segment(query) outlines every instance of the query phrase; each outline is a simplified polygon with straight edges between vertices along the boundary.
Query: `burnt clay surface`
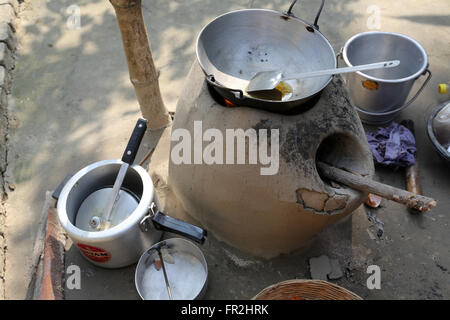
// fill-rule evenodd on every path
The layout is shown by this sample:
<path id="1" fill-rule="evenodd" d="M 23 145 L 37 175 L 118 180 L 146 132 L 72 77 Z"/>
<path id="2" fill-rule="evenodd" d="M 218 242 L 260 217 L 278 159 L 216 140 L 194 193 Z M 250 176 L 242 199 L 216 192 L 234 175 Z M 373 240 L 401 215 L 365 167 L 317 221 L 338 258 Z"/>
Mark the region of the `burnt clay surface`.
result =
<path id="1" fill-rule="evenodd" d="M 290 116 L 283 116 L 291 118 L 291 124 L 288 128 L 274 125 L 274 121 L 271 121 L 269 116 L 265 119 L 263 119 L 254 126 L 255 129 L 279 129 L 281 134 L 285 134 L 281 147 L 280 153 L 287 163 L 299 164 L 310 159 L 312 152 L 315 152 L 318 142 L 322 138 L 324 133 L 332 132 L 345 132 L 349 135 L 353 135 L 360 137 L 362 133 L 360 121 L 349 101 L 342 79 L 336 76 L 329 85 L 323 92 L 319 100 L 315 106 L 302 114 Z"/>
<path id="2" fill-rule="evenodd" d="M 368 147 L 363 128 L 356 112 L 351 105 L 341 79 L 337 76 L 323 92 L 315 106 L 304 113 L 288 116 L 246 107 L 224 107 L 211 97 L 202 69 L 194 63 L 178 102 L 173 129 L 184 128 L 193 133 L 194 121 L 202 121 L 203 131 L 213 128 L 225 133 L 225 129 L 279 129 L 280 143 L 279 172 L 273 176 L 261 176 L 258 165 L 179 165 L 169 164 L 168 184 L 184 210 L 223 241 L 246 252 L 259 256 L 270 257 L 291 252 L 306 244 L 309 239 L 328 225 L 345 217 L 362 204 L 367 195 L 343 186 L 332 185 L 322 180 L 316 169 L 317 151 L 321 149 L 320 160 L 370 177 L 374 172 L 372 156 Z"/>

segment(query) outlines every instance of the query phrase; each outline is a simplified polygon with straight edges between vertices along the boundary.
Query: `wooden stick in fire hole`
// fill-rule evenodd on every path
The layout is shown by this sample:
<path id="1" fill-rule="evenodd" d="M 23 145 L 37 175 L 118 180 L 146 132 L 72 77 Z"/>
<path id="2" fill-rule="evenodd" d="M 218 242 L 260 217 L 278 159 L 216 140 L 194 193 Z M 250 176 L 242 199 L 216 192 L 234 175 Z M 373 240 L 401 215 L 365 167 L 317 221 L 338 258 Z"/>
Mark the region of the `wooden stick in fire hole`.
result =
<path id="1" fill-rule="evenodd" d="M 416 194 L 381 183 L 372 180 L 329 165 L 318 161 L 317 166 L 321 173 L 327 178 L 343 184 L 360 191 L 372 193 L 393 201 L 407 205 L 410 208 L 417 210 L 421 212 L 425 212 L 430 210 L 437 205 L 437 201 L 431 198 Z"/>
<path id="2" fill-rule="evenodd" d="M 134 87 L 143 117 L 148 120 L 148 126 L 150 130 L 156 130 L 168 126 L 171 122 L 171 118 L 165 106 L 161 96 L 158 78 L 158 73 L 155 67 L 142 13 L 141 0 L 110 0 L 115 10 L 122 37 L 125 52 L 129 69 L 130 79 Z"/>

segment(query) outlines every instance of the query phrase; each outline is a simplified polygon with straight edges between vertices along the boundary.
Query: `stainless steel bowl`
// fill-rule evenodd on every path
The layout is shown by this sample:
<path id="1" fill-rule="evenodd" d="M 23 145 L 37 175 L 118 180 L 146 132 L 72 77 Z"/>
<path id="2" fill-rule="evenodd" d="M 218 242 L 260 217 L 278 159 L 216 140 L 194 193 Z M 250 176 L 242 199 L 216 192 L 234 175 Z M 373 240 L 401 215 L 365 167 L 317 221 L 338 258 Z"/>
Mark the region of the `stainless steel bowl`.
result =
<path id="1" fill-rule="evenodd" d="M 208 279 L 208 269 L 206 260 L 201 250 L 191 242 L 180 238 L 172 238 L 158 243 L 153 246 L 144 253 L 140 259 L 136 269 L 135 278 L 136 289 L 143 300 L 168 300 L 169 296 L 164 278 L 163 269 L 156 270 L 155 261 L 159 259 L 158 250 L 164 251 L 164 253 L 172 256 L 174 264 L 165 262 L 165 266 L 170 289 L 174 300 L 190 300 L 201 299 L 206 292 Z"/>
<path id="2" fill-rule="evenodd" d="M 450 165 L 450 152 L 443 147 L 440 141 L 437 139 L 434 128 L 434 121 L 436 117 L 441 111 L 443 109 L 450 103 L 450 101 L 446 101 L 446 102 L 437 107 L 431 114 L 428 119 L 427 128 L 427 130 L 428 136 L 434 148 L 441 158 L 444 160 Z"/>

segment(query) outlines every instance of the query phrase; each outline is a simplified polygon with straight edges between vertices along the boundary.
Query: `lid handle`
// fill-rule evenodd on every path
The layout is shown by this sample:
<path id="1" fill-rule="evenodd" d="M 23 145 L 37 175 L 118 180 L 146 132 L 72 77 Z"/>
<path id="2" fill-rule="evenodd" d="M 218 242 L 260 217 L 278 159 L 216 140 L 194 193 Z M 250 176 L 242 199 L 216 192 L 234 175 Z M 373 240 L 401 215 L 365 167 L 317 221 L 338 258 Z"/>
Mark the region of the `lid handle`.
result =
<path id="1" fill-rule="evenodd" d="M 170 232 L 178 234 L 194 241 L 198 243 L 203 244 L 206 239 L 207 231 L 201 228 L 180 220 L 173 218 L 162 213 L 158 211 L 152 218 L 152 222 L 157 230 Z"/>

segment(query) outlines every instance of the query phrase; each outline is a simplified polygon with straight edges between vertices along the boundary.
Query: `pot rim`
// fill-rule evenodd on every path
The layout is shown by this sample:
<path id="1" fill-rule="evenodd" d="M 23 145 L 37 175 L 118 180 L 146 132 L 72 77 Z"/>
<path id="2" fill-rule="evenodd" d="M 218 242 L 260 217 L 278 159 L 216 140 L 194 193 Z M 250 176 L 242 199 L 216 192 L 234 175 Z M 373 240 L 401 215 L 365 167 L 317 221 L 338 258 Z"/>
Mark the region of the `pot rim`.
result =
<path id="1" fill-rule="evenodd" d="M 373 81 L 388 83 L 400 83 L 416 79 L 424 73 L 428 67 L 428 56 L 426 51 L 420 43 L 414 39 L 406 35 L 399 33 L 392 32 L 372 31 L 367 32 L 359 33 L 350 38 L 345 44 L 342 50 L 342 56 L 345 62 L 349 67 L 354 66 L 350 62 L 348 58 L 347 51 L 350 44 L 355 40 L 361 37 L 368 35 L 376 34 L 385 35 L 391 35 L 409 40 L 416 45 L 416 46 L 421 52 L 424 59 L 422 67 L 415 73 L 407 77 L 399 79 L 383 79 L 371 76 L 361 71 L 355 72 L 359 75 Z"/>
<path id="2" fill-rule="evenodd" d="M 329 47 L 334 56 L 337 56 L 329 40 L 317 29 L 311 24 L 302 19 L 299 18 L 294 15 L 289 15 L 286 13 L 270 9 L 262 9 L 254 8 L 252 9 L 240 9 L 231 11 L 220 15 L 214 18 L 210 21 L 202 28 L 197 37 L 196 44 L 196 54 L 197 60 L 205 75 L 209 75 L 200 58 L 199 53 L 200 39 L 206 29 L 213 23 L 217 20 L 225 16 L 233 14 L 240 12 L 250 11 L 257 12 L 255 11 L 263 12 L 274 13 L 278 15 L 283 15 L 298 21 L 302 23 L 306 26 L 310 26 L 314 28 L 314 32 L 318 34 L 325 42 Z M 313 92 L 308 95 L 304 95 L 300 96 L 295 99 L 283 101 L 271 100 L 266 100 L 252 97 L 252 96 L 245 95 L 247 99 L 250 99 L 267 103 L 275 103 L 279 104 L 288 103 L 302 100 L 311 98 L 326 88 L 332 80 L 334 76 L 330 76 L 328 80 L 324 84 L 321 88 Z M 337 59 L 333 59 L 334 63 L 334 68 L 338 67 L 337 66 Z M 232 89 L 230 88 L 226 87 L 228 89 Z"/>
<path id="3" fill-rule="evenodd" d="M 433 110 L 430 115 L 427 121 L 427 131 L 429 139 L 431 142 L 433 146 L 438 153 L 439 154 L 448 161 L 450 160 L 450 152 L 447 151 L 441 144 L 437 139 L 435 134 L 434 131 L 434 120 L 441 110 L 447 106 L 450 102 L 450 100 L 449 100 L 440 105 Z"/>
<path id="4" fill-rule="evenodd" d="M 145 300 L 142 293 L 140 289 L 142 287 L 138 281 L 138 272 L 142 268 L 142 265 L 146 262 L 142 261 L 148 256 L 149 251 L 158 247 L 163 243 L 183 242 L 199 253 L 201 258 L 201 263 L 204 267 L 206 272 L 206 277 L 202 288 L 195 298 L 193 300 L 201 299 L 205 293 L 205 290 L 207 286 L 209 277 L 208 266 L 206 259 L 201 249 L 195 244 L 188 240 L 181 238 L 176 237 L 160 241 L 154 244 L 141 255 L 138 262 L 136 266 L 135 275 L 135 286 L 138 293 L 142 300 Z"/>
<path id="5" fill-rule="evenodd" d="M 80 240 L 84 239 L 90 242 L 110 240 L 116 239 L 120 235 L 129 232 L 130 228 L 137 226 L 146 212 L 148 212 L 150 203 L 154 196 L 155 191 L 153 187 L 153 183 L 148 173 L 141 166 L 135 165 L 128 167 L 131 169 L 135 170 L 142 179 L 143 188 L 142 195 L 138 207 L 121 223 L 107 230 L 96 232 L 90 232 L 77 228 L 69 219 L 66 209 L 67 200 L 70 193 L 77 182 L 83 177 L 99 167 L 114 164 L 120 165 L 124 163 L 119 159 L 112 160 L 104 160 L 91 164 L 77 172 L 66 184 L 62 190 L 58 202 L 57 208 L 59 221 L 68 234 Z"/>

